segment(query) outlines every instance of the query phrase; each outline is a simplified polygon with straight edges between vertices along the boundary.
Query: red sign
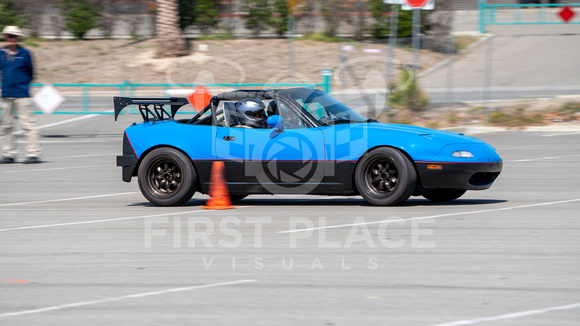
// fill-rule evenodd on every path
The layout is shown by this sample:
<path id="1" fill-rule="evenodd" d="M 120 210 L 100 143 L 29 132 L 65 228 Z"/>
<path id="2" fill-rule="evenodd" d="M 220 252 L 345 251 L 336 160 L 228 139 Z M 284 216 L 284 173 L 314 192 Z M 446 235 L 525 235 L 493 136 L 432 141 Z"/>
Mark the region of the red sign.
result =
<path id="1" fill-rule="evenodd" d="M 425 6 L 429 1 L 430 0 L 406 0 L 406 1 L 411 8 L 421 8 Z"/>
<path id="2" fill-rule="evenodd" d="M 190 95 L 186 98 L 192 106 L 198 111 L 202 110 L 209 104 L 212 97 L 207 91 L 207 89 L 203 86 L 197 86 L 195 91 Z"/>
<path id="3" fill-rule="evenodd" d="M 562 19 L 566 23 L 570 21 L 575 15 L 576 13 L 569 7 L 567 6 L 563 8 L 558 14 Z"/>

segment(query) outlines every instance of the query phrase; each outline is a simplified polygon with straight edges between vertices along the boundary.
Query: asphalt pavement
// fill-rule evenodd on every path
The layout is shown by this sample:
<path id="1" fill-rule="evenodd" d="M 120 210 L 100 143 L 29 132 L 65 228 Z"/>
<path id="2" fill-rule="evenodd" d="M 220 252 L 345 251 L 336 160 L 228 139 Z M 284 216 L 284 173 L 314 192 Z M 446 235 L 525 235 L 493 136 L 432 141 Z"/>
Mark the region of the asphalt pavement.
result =
<path id="1" fill-rule="evenodd" d="M 508 131 L 475 135 L 495 146 L 504 160 L 504 170 L 491 190 L 471 191 L 453 203 L 435 204 L 416 196 L 398 207 L 372 207 L 358 197 L 278 196 L 251 196 L 237 203 L 237 209 L 220 211 L 200 209 L 207 197 L 196 194 L 184 207 L 154 207 L 141 196 L 135 179 L 130 183 L 121 182 L 121 169 L 115 166 L 115 156 L 121 152 L 123 129 L 139 116 L 124 114 L 116 124 L 111 116 L 101 115 L 78 120 L 68 115 L 39 115 L 45 163 L 38 165 L 0 165 L 0 325 L 158 325 L 162 324 L 221 325 L 243 324 L 254 325 L 577 325 L 580 318 L 580 227 L 577 214 L 580 207 L 580 176 L 576 170 L 580 161 L 580 133 L 545 130 L 540 132 Z"/>

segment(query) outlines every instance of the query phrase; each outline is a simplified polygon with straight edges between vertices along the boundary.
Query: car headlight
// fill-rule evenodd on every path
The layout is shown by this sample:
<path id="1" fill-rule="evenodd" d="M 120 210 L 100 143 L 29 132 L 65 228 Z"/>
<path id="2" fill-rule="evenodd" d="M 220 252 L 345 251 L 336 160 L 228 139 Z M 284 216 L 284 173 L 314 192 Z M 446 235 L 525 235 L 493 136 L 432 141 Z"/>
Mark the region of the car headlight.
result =
<path id="1" fill-rule="evenodd" d="M 452 156 L 458 158 L 472 158 L 473 156 L 473 154 L 471 152 L 467 151 L 456 151 L 452 153 Z"/>

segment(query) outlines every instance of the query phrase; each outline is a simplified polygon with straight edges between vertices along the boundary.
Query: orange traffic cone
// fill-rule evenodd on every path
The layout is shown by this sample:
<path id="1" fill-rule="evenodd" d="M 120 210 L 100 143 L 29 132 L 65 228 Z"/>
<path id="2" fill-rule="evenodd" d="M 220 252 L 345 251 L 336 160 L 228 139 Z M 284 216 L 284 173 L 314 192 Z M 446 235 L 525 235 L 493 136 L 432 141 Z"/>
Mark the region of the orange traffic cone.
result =
<path id="1" fill-rule="evenodd" d="M 225 181 L 224 174 L 224 163 L 220 161 L 213 162 L 210 183 L 210 188 L 209 192 L 210 198 L 206 201 L 206 206 L 202 206 L 203 209 L 211 209 L 215 210 L 230 209 L 237 207 L 231 205 L 231 201 L 229 196 L 229 192 Z"/>

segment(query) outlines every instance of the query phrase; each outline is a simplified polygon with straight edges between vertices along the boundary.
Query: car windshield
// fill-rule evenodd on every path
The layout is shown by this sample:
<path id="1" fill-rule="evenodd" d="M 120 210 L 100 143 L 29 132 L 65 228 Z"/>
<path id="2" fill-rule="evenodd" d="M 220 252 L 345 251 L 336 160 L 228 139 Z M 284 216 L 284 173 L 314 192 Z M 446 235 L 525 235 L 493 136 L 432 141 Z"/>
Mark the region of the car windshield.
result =
<path id="1" fill-rule="evenodd" d="M 354 123 L 367 122 L 368 120 L 345 105 L 341 103 L 329 95 L 319 90 L 310 90 L 307 89 L 290 93 L 290 97 L 300 105 L 322 125 L 328 125 L 346 123 Z"/>

